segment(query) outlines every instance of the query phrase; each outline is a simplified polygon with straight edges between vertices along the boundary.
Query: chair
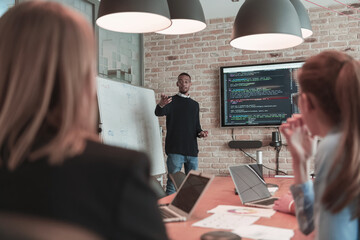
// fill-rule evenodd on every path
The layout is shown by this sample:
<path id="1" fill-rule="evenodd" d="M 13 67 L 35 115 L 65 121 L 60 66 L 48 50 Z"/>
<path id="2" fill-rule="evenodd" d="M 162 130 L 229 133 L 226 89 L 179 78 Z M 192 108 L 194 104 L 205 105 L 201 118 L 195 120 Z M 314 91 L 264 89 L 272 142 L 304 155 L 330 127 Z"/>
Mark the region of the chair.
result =
<path id="1" fill-rule="evenodd" d="M 154 176 L 152 176 L 150 181 L 150 185 L 153 190 L 155 193 L 158 199 L 162 198 L 166 196 L 167 196 L 167 195 L 160 183 Z"/>
<path id="2" fill-rule="evenodd" d="M 72 240 L 103 240 L 103 238 L 92 232 L 86 229 L 79 226 L 54 220 L 47 219 L 39 217 L 24 215 L 20 214 L 0 212 L 0 239 L 3 240 Z"/>
<path id="3" fill-rule="evenodd" d="M 176 191 L 179 189 L 182 183 L 186 177 L 185 173 L 184 173 L 180 171 L 175 173 L 169 174 L 169 176 L 171 180 L 174 184 Z"/>

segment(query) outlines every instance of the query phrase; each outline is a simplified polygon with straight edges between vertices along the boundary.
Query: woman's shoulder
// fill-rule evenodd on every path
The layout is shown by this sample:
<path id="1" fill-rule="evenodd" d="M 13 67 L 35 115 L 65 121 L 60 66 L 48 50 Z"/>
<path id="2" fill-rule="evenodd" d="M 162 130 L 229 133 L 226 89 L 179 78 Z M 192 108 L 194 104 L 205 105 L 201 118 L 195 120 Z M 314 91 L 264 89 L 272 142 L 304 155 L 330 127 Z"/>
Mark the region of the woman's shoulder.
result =
<path id="1" fill-rule="evenodd" d="M 341 139 L 342 133 L 341 131 L 330 131 L 320 142 L 318 148 L 318 152 L 322 155 L 332 156 L 337 150 Z"/>
<path id="2" fill-rule="evenodd" d="M 90 166 L 99 165 L 97 166 L 120 168 L 131 168 L 131 166 L 136 167 L 149 167 L 150 163 L 148 156 L 145 153 L 137 151 L 114 146 L 107 145 L 99 142 L 91 141 L 87 141 L 86 147 L 82 153 L 64 162 L 82 164 Z"/>
<path id="3" fill-rule="evenodd" d="M 340 140 L 342 136 L 342 131 L 341 131 L 337 129 L 333 129 L 322 139 L 319 145 L 319 147 L 331 147 L 336 146 L 338 145 Z"/>
<path id="4" fill-rule="evenodd" d="M 341 139 L 342 135 L 342 131 L 335 131 L 335 130 L 330 132 L 323 138 L 319 144 L 317 153 L 316 154 L 316 159 L 315 166 L 317 173 L 317 177 L 327 176 L 327 175 L 331 168 L 332 164 L 335 159 L 337 155 L 338 151 L 342 151 L 339 148 L 339 143 Z"/>

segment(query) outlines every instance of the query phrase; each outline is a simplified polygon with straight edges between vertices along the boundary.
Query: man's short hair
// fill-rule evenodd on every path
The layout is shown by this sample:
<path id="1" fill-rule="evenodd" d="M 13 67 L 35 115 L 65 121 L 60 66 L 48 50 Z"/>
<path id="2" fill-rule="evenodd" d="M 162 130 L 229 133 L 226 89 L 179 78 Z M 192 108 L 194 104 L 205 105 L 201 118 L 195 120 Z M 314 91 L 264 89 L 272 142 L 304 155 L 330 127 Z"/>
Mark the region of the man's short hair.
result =
<path id="1" fill-rule="evenodd" d="M 184 73 L 180 73 L 178 77 L 178 81 L 180 77 L 181 76 L 188 76 L 190 79 L 191 81 L 191 77 L 188 73 L 182 72 Z"/>

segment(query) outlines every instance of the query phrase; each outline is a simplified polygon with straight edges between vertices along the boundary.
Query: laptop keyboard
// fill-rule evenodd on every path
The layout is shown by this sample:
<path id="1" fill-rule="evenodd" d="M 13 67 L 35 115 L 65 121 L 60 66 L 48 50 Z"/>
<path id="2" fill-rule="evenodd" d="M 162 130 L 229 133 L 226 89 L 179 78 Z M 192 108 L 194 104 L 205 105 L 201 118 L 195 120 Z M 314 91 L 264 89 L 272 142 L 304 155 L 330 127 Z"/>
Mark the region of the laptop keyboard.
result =
<path id="1" fill-rule="evenodd" d="M 162 217 L 165 218 L 174 218 L 179 217 L 168 210 L 169 209 L 164 208 L 160 208 L 160 212 Z"/>

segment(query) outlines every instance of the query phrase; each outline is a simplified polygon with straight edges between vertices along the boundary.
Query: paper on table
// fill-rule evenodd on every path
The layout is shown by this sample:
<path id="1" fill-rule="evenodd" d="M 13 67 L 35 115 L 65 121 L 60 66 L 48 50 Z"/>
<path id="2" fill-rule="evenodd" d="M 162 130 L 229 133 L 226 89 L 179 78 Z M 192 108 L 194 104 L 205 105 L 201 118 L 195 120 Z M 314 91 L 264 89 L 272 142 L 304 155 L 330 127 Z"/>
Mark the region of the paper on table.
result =
<path id="1" fill-rule="evenodd" d="M 251 224 L 252 224 L 259 219 L 259 217 L 249 216 L 235 215 L 224 213 L 216 213 L 208 217 L 193 224 L 192 226 L 199 227 L 209 228 L 222 229 L 228 229 L 233 230 L 239 227 L 240 226 L 247 226 Z"/>
<path id="2" fill-rule="evenodd" d="M 252 225 L 248 226 L 241 226 L 236 229 L 232 232 L 242 237 L 247 238 L 257 239 L 268 240 L 290 240 L 292 236 L 293 238 L 294 232 L 294 231 L 290 229 L 288 229 L 273 227 L 258 225 Z"/>
<path id="3" fill-rule="evenodd" d="M 265 217 L 270 218 L 275 212 L 274 210 L 270 209 L 266 209 L 247 207 L 238 206 L 224 205 L 218 205 L 217 207 L 208 211 L 208 213 L 224 213 L 240 215 L 244 216 L 248 216 Z"/>

